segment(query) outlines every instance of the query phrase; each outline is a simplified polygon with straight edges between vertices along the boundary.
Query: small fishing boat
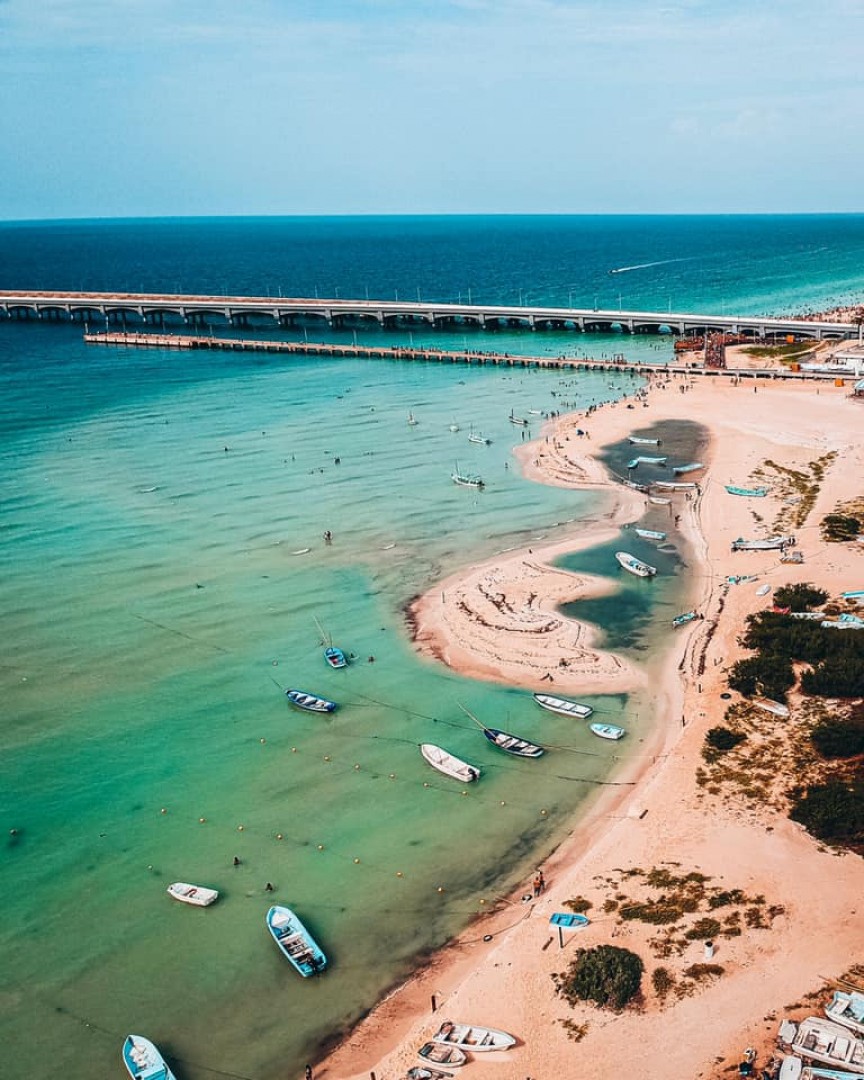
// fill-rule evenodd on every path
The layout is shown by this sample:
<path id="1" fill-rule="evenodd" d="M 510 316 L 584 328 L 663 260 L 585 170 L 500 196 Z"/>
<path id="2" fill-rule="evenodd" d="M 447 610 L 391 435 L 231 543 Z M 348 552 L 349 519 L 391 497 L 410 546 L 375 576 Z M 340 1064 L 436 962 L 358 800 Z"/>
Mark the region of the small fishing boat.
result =
<path id="1" fill-rule="evenodd" d="M 457 1046 L 452 1046 L 430 1041 L 419 1048 L 417 1052 L 419 1057 L 436 1065 L 447 1065 L 454 1068 L 463 1066 L 468 1060 L 465 1052 Z"/>
<path id="2" fill-rule="evenodd" d="M 525 418 L 515 416 L 513 411 L 511 410 L 509 420 L 512 424 L 523 427 L 528 427 L 529 421 Z"/>
<path id="3" fill-rule="evenodd" d="M 558 714 L 582 719 L 586 719 L 592 715 L 594 709 L 587 705 L 554 696 L 538 693 L 533 693 L 533 700 L 544 709 Z"/>
<path id="4" fill-rule="evenodd" d="M 459 432 L 460 428 L 458 424 L 454 422 L 449 425 L 449 430 L 454 433 Z"/>
<path id="5" fill-rule="evenodd" d="M 767 595 L 771 592 L 772 586 L 769 584 L 762 584 L 756 591 L 756 595 L 761 597 Z"/>
<path id="6" fill-rule="evenodd" d="M 654 445 L 658 446 L 661 445 L 661 439 L 657 438 L 651 438 L 632 436 L 628 436 L 628 442 L 633 445 Z"/>
<path id="7" fill-rule="evenodd" d="M 732 485 L 724 485 L 727 492 L 736 496 L 749 497 L 766 497 L 768 493 L 768 489 L 763 487 L 755 488 L 745 488 Z"/>
<path id="8" fill-rule="evenodd" d="M 471 432 L 468 436 L 468 441 L 475 444 L 482 445 L 491 445 L 492 440 L 481 433 L 477 433 Z"/>
<path id="9" fill-rule="evenodd" d="M 646 529 L 636 527 L 634 531 L 639 538 L 661 541 L 665 541 L 667 538 L 667 533 L 657 530 Z"/>
<path id="10" fill-rule="evenodd" d="M 173 898 L 183 903 L 195 906 L 203 907 L 208 906 L 218 899 L 218 891 L 213 889 L 181 882 L 175 882 L 168 886 L 167 893 Z"/>
<path id="11" fill-rule="evenodd" d="M 763 540 L 756 539 L 752 540 L 745 539 L 740 537 L 733 541 L 731 547 L 732 552 L 743 551 L 774 550 L 783 550 L 787 547 L 795 544 L 795 539 L 791 536 L 786 536 L 776 535 Z"/>
<path id="12" fill-rule="evenodd" d="M 337 647 L 330 645 L 324 649 L 325 660 L 331 668 L 340 669 L 347 666 L 348 661 L 343 651 Z"/>
<path id="13" fill-rule="evenodd" d="M 853 590 L 851 591 L 846 591 L 841 594 L 843 599 L 859 600 L 864 599 L 864 590 Z"/>
<path id="14" fill-rule="evenodd" d="M 832 1000 L 825 1009 L 825 1013 L 828 1019 L 844 1025 L 854 1031 L 864 1034 L 864 994 L 856 992 L 835 991 Z"/>
<path id="15" fill-rule="evenodd" d="M 670 498 L 654 496 L 649 496 L 649 502 L 655 505 L 662 505 L 666 506 L 671 505 L 671 500 Z"/>
<path id="16" fill-rule="evenodd" d="M 643 578 L 653 577 L 657 572 L 656 568 L 638 559 L 634 556 L 626 552 L 616 552 L 615 557 L 621 566 L 630 573 Z"/>
<path id="17" fill-rule="evenodd" d="M 282 953 L 302 976 L 306 977 L 323 972 L 327 965 L 327 958 L 312 936 L 294 912 L 286 907 L 277 905 L 270 908 L 266 917 L 266 924 L 274 940 Z"/>
<path id="18" fill-rule="evenodd" d="M 844 1070 L 838 1070 L 805 1065 L 801 1058 L 793 1055 L 788 1055 L 783 1058 L 777 1080 L 858 1080 L 861 1074 Z"/>
<path id="19" fill-rule="evenodd" d="M 646 464 L 660 466 L 665 466 L 667 459 L 666 457 L 637 456 L 629 461 L 627 465 L 627 469 L 635 469 L 641 464 Z"/>
<path id="20" fill-rule="evenodd" d="M 406 1075 L 407 1080 L 442 1080 L 453 1077 L 453 1073 L 422 1066 L 416 1066 L 409 1069 Z"/>
<path id="21" fill-rule="evenodd" d="M 525 740 L 497 729 L 483 727 L 483 733 L 487 740 L 500 749 L 515 756 L 531 758 L 537 758 L 543 755 L 544 749 L 540 746 L 531 743 Z"/>
<path id="22" fill-rule="evenodd" d="M 684 465 L 678 466 L 672 468 L 672 473 L 675 475 L 683 475 L 691 472 L 700 470 L 704 468 L 703 463 L 692 463 Z"/>
<path id="23" fill-rule="evenodd" d="M 467 783 L 478 780 L 480 774 L 480 769 L 463 761 L 442 748 L 432 744 L 421 744 L 420 749 L 421 754 L 428 764 L 448 777 Z"/>
<path id="24" fill-rule="evenodd" d="M 464 1051 L 480 1052 L 509 1049 L 517 1042 L 512 1035 L 497 1029 L 444 1021 L 436 1034 L 431 1037 L 433 1042 L 457 1046 Z"/>
<path id="25" fill-rule="evenodd" d="M 819 1017 L 812 1016 L 796 1024 L 786 1020 L 782 1022 L 779 1033 L 779 1042 L 789 1046 L 794 1055 L 858 1075 L 864 1075 L 864 1040 L 854 1037 L 848 1028 Z M 787 1077 L 795 1074 L 787 1071 Z"/>
<path id="26" fill-rule="evenodd" d="M 305 711 L 320 713 L 328 713 L 333 711 L 338 707 L 335 702 L 306 692 L 299 689 L 289 689 L 284 692 L 291 704 Z"/>
<path id="27" fill-rule="evenodd" d="M 411 426 L 415 426 L 418 422 L 413 413 L 414 412 L 409 412 L 407 422 Z"/>
<path id="28" fill-rule="evenodd" d="M 455 471 L 451 474 L 451 478 L 454 483 L 460 486 L 464 486 L 476 489 L 482 489 L 486 486 L 483 480 L 478 474 L 461 473 L 457 464 Z"/>
<path id="29" fill-rule="evenodd" d="M 590 924 L 590 920 L 586 916 L 576 913 L 555 913 L 550 917 L 549 921 L 551 925 L 559 926 L 569 929 L 580 929 Z"/>
<path id="30" fill-rule="evenodd" d="M 680 614 L 673 618 L 672 623 L 673 628 L 677 628 L 686 624 L 696 619 L 698 615 L 697 611 L 693 610 Z"/>
<path id="31" fill-rule="evenodd" d="M 661 481 L 652 481 L 653 485 L 661 490 L 676 491 L 689 491 L 696 490 L 699 485 L 695 482 Z"/>
<path id="32" fill-rule="evenodd" d="M 626 733 L 624 729 L 615 725 L 599 723 L 593 723 L 588 726 L 594 735 L 602 738 L 615 741 L 620 740 Z"/>
<path id="33" fill-rule="evenodd" d="M 128 1035 L 124 1041 L 122 1054 L 124 1063 L 129 1074 L 134 1080 L 177 1080 L 156 1046 L 150 1040 L 138 1035 Z"/>
<path id="34" fill-rule="evenodd" d="M 626 486 L 641 493 L 646 494 L 650 492 L 650 485 L 646 484 L 640 484 L 634 481 L 627 479 L 622 479 L 622 483 Z"/>
<path id="35" fill-rule="evenodd" d="M 750 703 L 761 710 L 771 713 L 782 718 L 788 718 L 790 711 L 788 707 L 784 704 L 768 698 L 762 697 L 755 697 L 750 699 Z"/>
<path id="36" fill-rule="evenodd" d="M 306 547 L 308 548 L 304 548 L 292 551 L 292 556 L 298 556 L 307 554 L 311 552 L 311 548 Z"/>

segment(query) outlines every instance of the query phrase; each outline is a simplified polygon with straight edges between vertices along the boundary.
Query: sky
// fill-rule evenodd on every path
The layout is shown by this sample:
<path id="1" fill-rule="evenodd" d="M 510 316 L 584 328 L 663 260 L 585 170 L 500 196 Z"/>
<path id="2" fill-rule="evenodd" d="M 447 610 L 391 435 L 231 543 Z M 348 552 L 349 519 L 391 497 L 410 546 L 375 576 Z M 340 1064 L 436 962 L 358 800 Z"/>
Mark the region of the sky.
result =
<path id="1" fill-rule="evenodd" d="M 855 212 L 864 210 L 864 0 L 357 0 L 0 0 L 0 220 L 137 216 L 452 213 L 698 213 Z"/>

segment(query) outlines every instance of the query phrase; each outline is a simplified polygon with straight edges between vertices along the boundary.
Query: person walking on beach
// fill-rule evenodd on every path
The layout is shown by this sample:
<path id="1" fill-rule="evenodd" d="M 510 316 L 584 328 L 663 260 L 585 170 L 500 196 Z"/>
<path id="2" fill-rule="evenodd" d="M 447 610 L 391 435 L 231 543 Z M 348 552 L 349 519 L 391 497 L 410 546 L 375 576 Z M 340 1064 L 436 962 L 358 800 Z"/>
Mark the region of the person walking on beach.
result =
<path id="1" fill-rule="evenodd" d="M 312 1068 L 310 1064 L 306 1064 L 304 1074 L 304 1080 L 313 1080 L 313 1073 Z"/>
<path id="2" fill-rule="evenodd" d="M 539 897 L 544 887 L 545 883 L 542 870 L 538 870 L 533 881 L 533 894 L 535 898 Z"/>

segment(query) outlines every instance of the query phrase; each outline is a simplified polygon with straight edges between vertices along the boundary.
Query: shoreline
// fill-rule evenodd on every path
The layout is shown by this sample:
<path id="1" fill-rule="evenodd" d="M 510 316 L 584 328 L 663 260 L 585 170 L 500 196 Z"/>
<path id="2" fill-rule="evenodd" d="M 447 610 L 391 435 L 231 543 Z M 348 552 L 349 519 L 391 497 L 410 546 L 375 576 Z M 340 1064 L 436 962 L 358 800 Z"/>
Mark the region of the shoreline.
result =
<path id="1" fill-rule="evenodd" d="M 629 415 L 624 401 L 608 405 L 588 417 L 576 413 L 556 419 L 548 430 L 553 446 L 579 423 L 591 427 L 592 442 L 579 441 L 572 486 L 608 487 L 613 492 L 611 516 L 639 515 L 646 497 L 612 483 L 588 449 L 618 441 L 631 429 L 666 419 L 695 419 L 708 429 L 706 483 L 698 499 L 675 505 L 695 563 L 692 592 L 706 617 L 683 628 L 652 677 L 652 708 L 668 719 L 653 726 L 651 742 L 613 773 L 618 781 L 631 777 L 634 787 L 602 789 L 589 799 L 570 835 L 543 865 L 551 886 L 512 928 L 497 930 L 513 914 L 506 908 L 476 921 L 375 1008 L 316 1069 L 316 1077 L 344 1080 L 401 1076 L 415 1060 L 414 1049 L 437 1026 L 428 1009 L 431 992 L 461 1017 L 511 1030 L 521 1043 L 496 1062 L 475 1059 L 471 1075 L 521 1080 L 527 1075 L 565 1075 L 574 1052 L 579 1054 L 581 1076 L 608 1080 L 628 1067 L 649 1078 L 680 1068 L 688 1075 L 708 1076 L 718 1056 L 760 1041 L 747 1005 L 756 998 L 759 1017 L 818 985 L 819 973 L 835 974 L 864 947 L 864 936 L 852 917 L 864 884 L 864 862 L 826 852 L 787 818 L 705 801 L 694 780 L 704 730 L 723 716 L 724 667 L 736 653 L 737 629 L 747 611 L 763 607 L 753 588 L 729 586 L 727 571 L 744 567 L 743 557 L 730 555 L 729 539 L 755 526 L 748 500 L 726 496 L 722 484 L 741 481 L 769 455 L 799 462 L 829 451 L 838 455 L 800 532 L 812 561 L 785 567 L 760 552 L 761 580 L 812 581 L 830 588 L 847 579 L 846 564 L 855 557 L 864 576 L 864 552 L 826 551 L 812 522 L 831 509 L 842 486 L 841 463 L 863 462 L 859 406 L 846 400 L 842 389 L 771 385 L 768 406 L 747 387 L 698 385 L 681 378 L 651 381 L 648 391 L 649 411 Z M 593 871 L 608 872 L 610 867 L 651 865 L 650 859 L 679 860 L 686 870 L 696 866 L 718 878 L 741 876 L 750 890 L 756 883 L 785 913 L 763 941 L 723 944 L 731 968 L 723 978 L 663 1011 L 663 1024 L 656 1023 L 660 1006 L 650 999 L 644 1013 L 623 1014 L 616 1020 L 617 1038 L 608 1031 L 609 1014 L 567 1008 L 554 994 L 549 976 L 556 966 L 554 951 L 537 950 L 537 916 L 585 889 Z M 574 1048 L 561 1021 L 583 1011 L 591 1019 L 584 1047 Z M 443 592 L 470 585 L 501 563 L 500 557 L 447 579 Z M 515 452 L 528 476 L 543 469 L 534 456 L 544 444 L 536 440 Z M 587 946 L 607 940 L 610 920 L 598 917 L 578 940 Z M 694 1010 L 712 1009 L 713 1029 L 693 1034 Z M 559 549 L 574 550 L 570 541 L 534 551 L 534 562 Z M 821 901 L 819 934 L 806 922 L 813 904 Z M 652 1073 L 644 1054 L 654 1041 L 658 1063 Z M 785 868 L 795 864 L 798 888 L 790 891 Z M 511 567 L 526 562 L 524 550 L 504 560 Z M 475 940 L 480 929 L 495 935 L 489 946 Z M 825 873 L 833 876 L 830 900 L 823 897 Z M 635 940 L 645 931 L 629 926 L 620 931 Z M 631 1047 L 621 1047 L 621 1030 L 630 1032 Z M 448 658 L 463 672 L 458 648 Z M 582 546 L 597 543 L 598 527 Z M 675 1040 L 677 1026 L 689 1036 Z"/>

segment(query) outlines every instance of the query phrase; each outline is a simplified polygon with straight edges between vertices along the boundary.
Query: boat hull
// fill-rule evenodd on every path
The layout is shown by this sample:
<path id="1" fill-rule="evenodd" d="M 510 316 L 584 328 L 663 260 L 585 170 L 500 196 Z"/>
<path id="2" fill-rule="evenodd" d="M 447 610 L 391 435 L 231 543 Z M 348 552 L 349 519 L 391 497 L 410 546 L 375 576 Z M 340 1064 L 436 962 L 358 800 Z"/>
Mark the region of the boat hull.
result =
<path id="1" fill-rule="evenodd" d="M 458 1046 L 461 1050 L 473 1052 L 484 1052 L 507 1049 L 515 1045 L 515 1038 L 507 1033 L 500 1030 L 445 1021 L 436 1034 L 431 1037 L 433 1042 L 454 1046 Z"/>
<path id="2" fill-rule="evenodd" d="M 487 740 L 499 749 L 514 756 L 530 758 L 537 758 L 543 755 L 544 748 L 498 729 L 483 728 L 483 733 Z"/>
<path id="3" fill-rule="evenodd" d="M 333 712 L 337 707 L 337 703 L 297 689 L 288 689 L 285 693 L 290 703 L 301 710 L 320 714 Z"/>
<path id="4" fill-rule="evenodd" d="M 593 710 L 590 706 L 545 694 L 535 693 L 532 698 L 539 706 L 556 714 L 584 719 L 588 718 L 593 714 Z"/>
<path id="5" fill-rule="evenodd" d="M 615 725 L 595 723 L 591 723 L 589 727 L 593 734 L 601 738 L 613 741 L 618 741 L 626 734 L 625 730 Z"/>
<path id="6" fill-rule="evenodd" d="M 327 966 L 327 959 L 323 951 L 298 917 L 291 909 L 278 905 L 270 908 L 266 917 L 267 928 L 282 953 L 302 976 L 306 977 L 323 972 Z"/>
<path id="7" fill-rule="evenodd" d="M 331 668 L 340 669 L 347 666 L 347 658 L 341 649 L 332 646 L 325 649 L 325 660 Z"/>
<path id="8" fill-rule="evenodd" d="M 421 744 L 420 749 L 421 754 L 428 764 L 444 775 L 464 783 L 469 783 L 477 780 L 481 774 L 479 768 L 461 760 L 443 749 L 433 744 Z"/>
<path id="9" fill-rule="evenodd" d="M 643 578 L 653 577 L 657 572 L 655 568 L 645 563 L 626 552 L 616 552 L 615 557 L 623 569 L 636 576 Z"/>
<path id="10" fill-rule="evenodd" d="M 182 882 L 171 883 L 166 892 L 175 900 L 192 906 L 205 907 L 215 902 L 218 898 L 218 890 L 211 889 Z"/>
<path id="11" fill-rule="evenodd" d="M 162 1055 L 151 1041 L 139 1035 L 129 1035 L 124 1042 L 122 1053 L 124 1064 L 130 1076 L 135 1080 L 144 1077 L 151 1077 L 155 1080 L 176 1080 L 174 1074 L 168 1067 Z"/>

